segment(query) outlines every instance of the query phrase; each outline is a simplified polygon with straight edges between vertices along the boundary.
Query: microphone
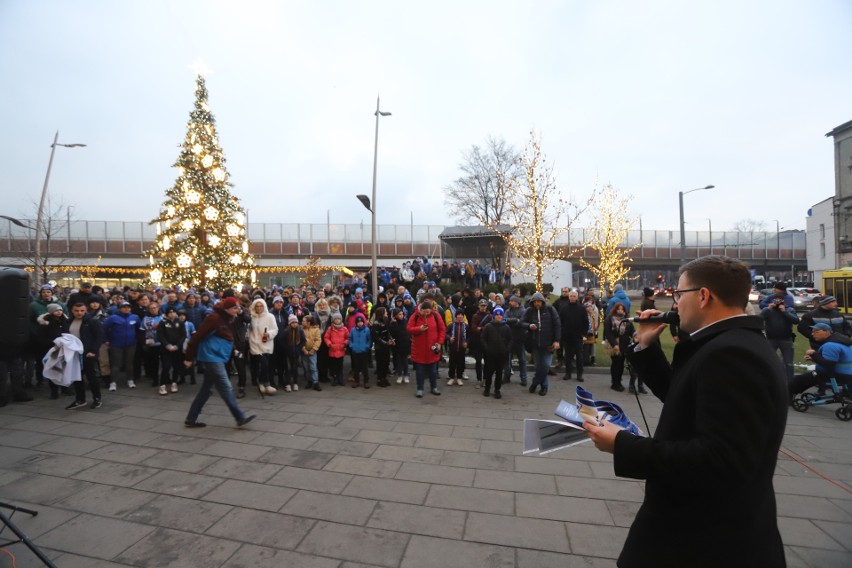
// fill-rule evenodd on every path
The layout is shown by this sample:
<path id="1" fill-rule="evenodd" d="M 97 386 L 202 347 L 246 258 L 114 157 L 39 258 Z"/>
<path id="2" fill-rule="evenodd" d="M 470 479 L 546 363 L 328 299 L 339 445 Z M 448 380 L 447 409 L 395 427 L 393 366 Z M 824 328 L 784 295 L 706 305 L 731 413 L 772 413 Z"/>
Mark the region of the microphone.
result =
<path id="1" fill-rule="evenodd" d="M 629 319 L 634 323 L 655 323 L 678 324 L 680 323 L 678 312 L 672 311 L 668 312 L 663 312 L 649 317 L 645 319 L 643 319 L 637 316 Z"/>

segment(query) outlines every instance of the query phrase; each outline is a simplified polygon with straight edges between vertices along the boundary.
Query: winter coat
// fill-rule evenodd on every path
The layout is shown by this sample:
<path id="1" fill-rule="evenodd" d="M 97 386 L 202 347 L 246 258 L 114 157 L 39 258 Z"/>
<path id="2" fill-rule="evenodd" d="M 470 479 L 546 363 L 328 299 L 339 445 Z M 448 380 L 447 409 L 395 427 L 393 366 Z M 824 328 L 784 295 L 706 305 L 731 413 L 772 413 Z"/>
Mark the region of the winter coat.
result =
<path id="1" fill-rule="evenodd" d="M 434 310 L 426 319 L 418 308 L 407 323 L 407 330 L 412 339 L 411 356 L 412 362 L 423 364 L 432 364 L 438 362 L 441 357 L 440 349 L 436 352 L 432 347 L 437 344 L 439 346 L 443 344 L 446 336 L 446 328 L 442 318 Z M 420 329 L 423 324 L 428 326 L 424 332 Z"/>
<path id="2" fill-rule="evenodd" d="M 357 325 L 350 331 L 349 340 L 349 346 L 352 353 L 361 354 L 369 352 L 373 344 L 372 336 L 369 328 L 365 325 L 359 328 Z"/>
<path id="3" fill-rule="evenodd" d="M 512 341 L 512 332 L 508 325 L 503 322 L 499 323 L 493 321 L 485 326 L 481 334 L 481 341 L 483 349 L 487 357 L 502 359 L 506 358 L 509 354 Z"/>
<path id="4" fill-rule="evenodd" d="M 80 328 L 79 333 L 83 348 L 83 355 L 90 353 L 97 355 L 100 348 L 104 340 L 104 336 L 102 326 L 100 321 L 88 313 L 83 318 Z M 69 318 L 63 321 L 62 332 L 70 334 L 70 328 L 73 320 Z"/>
<path id="5" fill-rule="evenodd" d="M 83 343 L 76 337 L 70 334 L 63 334 L 55 339 L 53 348 L 49 350 L 42 360 L 44 377 L 50 380 L 59 386 L 70 386 L 73 382 L 82 380 L 81 372 L 82 368 L 80 356 L 83 352 Z"/>
<path id="6" fill-rule="evenodd" d="M 301 355 L 304 346 L 306 342 L 306 338 L 301 326 L 293 327 L 288 325 L 287 329 L 283 332 L 284 336 L 282 343 L 285 353 L 291 357 L 297 357 Z"/>
<path id="7" fill-rule="evenodd" d="M 59 318 L 54 318 L 51 314 L 45 313 L 37 317 L 36 321 L 38 326 L 37 334 L 35 340 L 36 349 L 39 357 L 41 357 L 54 346 L 54 340 L 62 334 L 64 323 L 68 318 L 64 314 Z"/>
<path id="8" fill-rule="evenodd" d="M 842 334 L 836 333 L 832 333 L 811 356 L 815 364 L 815 370 L 820 374 L 824 376 L 832 376 L 840 380 L 847 379 L 852 376 L 852 340 Z"/>
<path id="9" fill-rule="evenodd" d="M 512 341 L 514 345 L 523 345 L 525 341 L 529 328 L 529 323 L 522 320 L 527 309 L 522 306 L 515 308 L 510 306 L 505 309 L 504 320 L 509 327 L 512 334 Z"/>
<path id="10" fill-rule="evenodd" d="M 332 324 L 326 331 L 323 339 L 329 350 L 329 358 L 342 358 L 345 354 L 345 350 L 349 343 L 349 330 L 343 325 L 337 327 Z"/>
<path id="11" fill-rule="evenodd" d="M 478 348 L 481 344 L 480 339 L 480 335 L 485 326 L 492 321 L 491 314 L 486 311 L 482 312 L 477 309 L 477 310 L 470 319 L 470 336 L 468 341 L 470 348 Z"/>
<path id="12" fill-rule="evenodd" d="M 234 336 L 231 328 L 231 324 L 234 318 L 226 312 L 224 308 L 218 304 L 213 307 L 213 312 L 205 318 L 197 332 L 192 336 L 188 342 L 184 359 L 191 362 L 197 359 L 199 362 L 220 363 L 227 363 L 233 351 Z"/>
<path id="13" fill-rule="evenodd" d="M 852 335 L 852 326 L 845 318 L 843 314 L 836 308 L 832 310 L 826 310 L 820 307 L 806 313 L 801 318 L 797 328 L 800 333 L 809 339 L 811 348 L 818 349 L 820 344 L 814 341 L 812 337 L 812 326 L 818 323 L 825 323 L 832 327 L 833 332 L 842 334 L 848 336 Z"/>
<path id="14" fill-rule="evenodd" d="M 157 327 L 157 334 L 160 342 L 164 347 L 175 346 L 180 350 L 184 344 L 186 339 L 186 325 L 177 318 L 173 320 L 164 317 Z"/>
<path id="15" fill-rule="evenodd" d="M 562 327 L 562 340 L 566 342 L 571 341 L 575 343 L 581 341 L 589 331 L 589 322 L 588 313 L 584 306 L 579 301 L 572 303 L 564 303 L 559 311 L 559 315 Z"/>
<path id="16" fill-rule="evenodd" d="M 535 324 L 538 329 L 529 331 L 526 343 L 528 350 L 539 349 L 549 349 L 553 343 L 561 341 L 561 336 L 562 330 L 559 316 L 554 308 L 544 303 L 540 309 L 536 309 L 532 304 L 527 309 L 522 320 L 529 324 Z M 535 293 L 531 298 L 531 302 L 537 300 L 544 301 L 543 295 L 539 293 Z"/>
<path id="17" fill-rule="evenodd" d="M 388 343 L 391 338 L 387 323 L 377 320 L 375 320 L 370 327 L 372 339 L 377 350 L 381 350 L 388 351 L 389 347 Z"/>
<path id="18" fill-rule="evenodd" d="M 604 336 L 611 347 L 619 347 L 620 353 L 623 357 L 627 352 L 627 348 L 632 339 L 635 329 L 633 325 L 626 316 L 618 323 L 614 320 L 613 316 L 608 316 L 604 322 Z"/>
<path id="19" fill-rule="evenodd" d="M 258 298 L 252 302 L 248 310 L 251 318 L 248 334 L 249 352 L 254 355 L 271 354 L 274 348 L 274 341 L 276 336 L 280 336 L 279 329 L 273 316 L 267 310 L 266 302 L 262 299 Z M 255 306 L 259 305 L 263 307 L 263 311 L 259 315 L 255 311 Z M 265 342 L 262 341 L 265 330 L 269 338 Z"/>
<path id="20" fill-rule="evenodd" d="M 275 337 L 275 343 L 280 345 L 284 338 L 284 333 L 289 325 L 288 320 L 289 316 L 285 308 L 283 307 L 279 310 L 274 309 L 270 312 L 275 322 L 275 326 L 277 330 L 277 334 Z"/>
<path id="21" fill-rule="evenodd" d="M 394 347 L 394 351 L 401 356 L 407 357 L 411 352 L 411 337 L 407 330 L 407 323 L 404 318 L 401 322 L 395 319 L 390 322 L 388 326 L 388 330 L 395 343 Z"/>
<path id="22" fill-rule="evenodd" d="M 136 344 L 137 332 L 141 324 L 141 320 L 137 315 L 132 313 L 124 314 L 120 312 L 108 317 L 103 324 L 103 330 L 106 341 L 108 341 L 111 347 L 122 348 L 131 346 Z"/>
<path id="23" fill-rule="evenodd" d="M 784 311 L 781 311 L 780 307 L 775 306 L 771 303 L 767 303 L 765 308 L 761 310 L 760 315 L 763 319 L 765 323 L 765 333 L 768 339 L 785 340 L 791 340 L 793 333 L 793 325 L 799 323 L 799 318 L 794 307 L 788 305 L 784 301 Z"/>
<path id="24" fill-rule="evenodd" d="M 459 352 L 464 353 L 468 345 L 470 331 L 469 326 L 464 322 L 452 322 L 447 328 L 447 341 L 448 347 L 451 352 Z"/>
<path id="25" fill-rule="evenodd" d="M 302 353 L 306 355 L 314 354 L 319 350 L 322 343 L 321 330 L 317 325 L 313 325 L 308 328 L 303 328 L 303 331 L 305 339 L 305 343 L 302 349 Z"/>
<path id="26" fill-rule="evenodd" d="M 614 304 L 618 302 L 623 304 L 625 308 L 625 314 L 630 315 L 631 313 L 630 309 L 631 307 L 631 303 L 624 290 L 617 290 L 613 295 L 613 296 L 607 303 L 605 312 L 605 316 L 609 316 L 611 308 Z"/>
<path id="27" fill-rule="evenodd" d="M 155 316 L 147 315 L 143 317 L 139 328 L 143 331 L 146 345 L 160 346 L 160 341 L 157 332 L 157 328 L 164 316 L 161 313 Z M 150 339 L 153 343 L 149 343 Z"/>

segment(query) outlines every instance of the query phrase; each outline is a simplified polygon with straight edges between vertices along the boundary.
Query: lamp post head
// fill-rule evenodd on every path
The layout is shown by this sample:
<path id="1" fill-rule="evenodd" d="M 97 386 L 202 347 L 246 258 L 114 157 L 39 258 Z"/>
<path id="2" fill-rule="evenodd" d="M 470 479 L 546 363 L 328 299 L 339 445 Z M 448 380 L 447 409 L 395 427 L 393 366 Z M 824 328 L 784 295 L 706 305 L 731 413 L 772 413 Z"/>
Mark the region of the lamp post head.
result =
<path id="1" fill-rule="evenodd" d="M 68 144 L 62 143 L 56 143 L 55 145 L 71 148 L 78 147 L 85 147 L 88 145 L 81 143 L 72 143 Z"/>
<path id="2" fill-rule="evenodd" d="M 362 204 L 366 209 L 372 213 L 371 204 L 370 198 L 367 196 L 363 194 L 360 194 L 356 195 L 357 198 Z"/>
<path id="3" fill-rule="evenodd" d="M 379 111 L 377 110 L 375 114 L 375 116 L 391 116 L 392 113 L 391 112 Z"/>
<path id="4" fill-rule="evenodd" d="M 716 187 L 713 185 L 708 185 L 703 188 L 703 189 L 707 190 L 708 189 L 712 189 Z"/>

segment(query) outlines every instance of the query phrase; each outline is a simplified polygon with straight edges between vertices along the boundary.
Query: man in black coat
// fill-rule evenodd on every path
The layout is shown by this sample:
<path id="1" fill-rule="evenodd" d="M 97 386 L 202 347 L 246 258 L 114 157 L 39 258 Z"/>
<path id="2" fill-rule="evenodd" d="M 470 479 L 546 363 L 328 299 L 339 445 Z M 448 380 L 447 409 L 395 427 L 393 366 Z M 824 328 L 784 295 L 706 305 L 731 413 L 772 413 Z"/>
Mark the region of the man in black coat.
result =
<path id="1" fill-rule="evenodd" d="M 772 481 L 787 414 L 787 389 L 783 366 L 762 334 L 762 319 L 743 315 L 750 287 L 750 271 L 741 261 L 721 256 L 706 256 L 683 265 L 676 292 L 682 329 L 691 334 L 688 340 L 677 343 L 671 365 L 656 342 L 666 324 L 640 324 L 636 347 L 628 354 L 639 375 L 664 404 L 654 437 L 637 437 L 606 421 L 602 426 L 585 424 L 597 448 L 614 454 L 614 471 L 617 476 L 646 480 L 646 497 L 633 522 L 617 566 L 692 567 L 785 567 L 784 551 L 777 525 L 775 496 Z M 642 318 L 659 312 L 649 309 Z"/>
<path id="2" fill-rule="evenodd" d="M 564 351 L 565 374 L 562 380 L 570 380 L 572 376 L 572 360 L 576 361 L 577 382 L 583 382 L 583 342 L 590 328 L 588 313 L 585 307 L 579 301 L 578 291 L 570 290 L 568 294 L 568 303 L 562 303 L 558 309 L 559 317 L 562 327 L 562 338 L 561 345 Z M 558 301 L 553 304 L 555 308 Z"/>

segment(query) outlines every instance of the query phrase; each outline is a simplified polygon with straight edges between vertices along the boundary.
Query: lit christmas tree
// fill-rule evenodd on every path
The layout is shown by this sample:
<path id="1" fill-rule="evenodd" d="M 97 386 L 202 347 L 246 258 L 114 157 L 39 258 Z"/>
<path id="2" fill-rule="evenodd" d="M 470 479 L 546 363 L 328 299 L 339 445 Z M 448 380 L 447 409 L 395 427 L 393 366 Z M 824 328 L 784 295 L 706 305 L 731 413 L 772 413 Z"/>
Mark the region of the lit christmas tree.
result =
<path id="1" fill-rule="evenodd" d="M 153 284 L 165 283 L 169 285 L 194 286 L 220 290 L 246 282 L 254 283 L 256 279 L 254 258 L 249 253 L 249 245 L 246 235 L 246 215 L 238 200 L 230 191 L 229 175 L 225 166 L 225 159 L 217 137 L 214 118 L 207 104 L 208 95 L 204 78 L 199 74 L 195 91 L 196 99 L 178 159 L 174 166 L 179 173 L 174 185 L 166 191 L 166 199 L 156 220 L 157 235 L 154 247 L 148 252 L 152 268 L 150 278 Z"/>
<path id="2" fill-rule="evenodd" d="M 629 254 L 641 245 L 640 243 L 628 246 L 626 239 L 636 220 L 628 216 L 628 204 L 631 197 L 621 198 L 611 184 L 607 184 L 599 194 L 596 190 L 592 222 L 589 231 L 588 246 L 597 250 L 599 254 L 598 264 L 592 264 L 581 258 L 580 264 L 589 270 L 598 278 L 601 288 L 605 290 L 611 289 L 618 281 L 637 279 L 639 274 L 629 277 L 630 269 L 629 265 L 633 260 Z"/>

